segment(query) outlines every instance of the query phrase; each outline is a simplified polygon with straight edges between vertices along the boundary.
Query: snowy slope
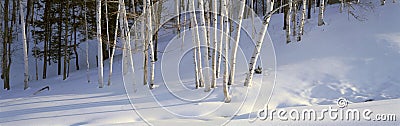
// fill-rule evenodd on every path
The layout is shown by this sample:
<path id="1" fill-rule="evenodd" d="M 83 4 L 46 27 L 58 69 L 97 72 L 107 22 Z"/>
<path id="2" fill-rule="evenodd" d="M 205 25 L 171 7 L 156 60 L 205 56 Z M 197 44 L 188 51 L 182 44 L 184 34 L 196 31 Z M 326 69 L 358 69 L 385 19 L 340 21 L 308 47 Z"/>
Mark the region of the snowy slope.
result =
<path id="1" fill-rule="evenodd" d="M 113 84 L 102 89 L 97 88 L 97 69 L 91 69 L 90 74 L 92 82 L 88 84 L 86 78 L 86 72 L 83 70 L 71 73 L 71 77 L 64 81 L 60 76 L 38 81 L 30 82 L 31 88 L 26 91 L 22 91 L 22 83 L 13 87 L 11 91 L 0 91 L 0 125 L 69 125 L 73 126 L 84 125 L 144 125 L 148 122 L 155 125 L 189 125 L 216 125 L 220 124 L 237 125 L 339 125 L 388 125 L 400 125 L 399 121 L 390 122 L 376 121 L 333 121 L 328 119 L 321 121 L 292 121 L 268 120 L 249 123 L 248 117 L 254 117 L 260 106 L 251 106 L 255 101 L 266 102 L 272 87 L 274 74 L 266 69 L 265 74 L 256 76 L 255 80 L 256 84 L 249 88 L 245 88 L 241 86 L 246 67 L 239 68 L 237 85 L 230 88 L 233 95 L 232 103 L 228 104 L 223 103 L 222 80 L 218 80 L 218 87 L 210 93 L 206 93 L 201 89 L 193 90 L 193 67 L 190 53 L 179 58 L 183 59 L 178 67 L 174 55 L 185 53 L 185 49 L 180 50 L 181 44 L 165 45 L 172 42 L 160 42 L 160 48 L 164 49 L 163 64 L 157 62 L 156 84 L 160 87 L 150 91 L 142 83 L 141 53 L 135 53 L 134 60 L 136 76 L 122 79 L 121 70 L 121 56 L 117 56 L 114 71 Z M 337 5 L 328 6 L 325 19 L 326 25 L 321 27 L 317 27 L 315 18 L 307 21 L 303 41 L 285 44 L 284 35 L 282 28 L 282 15 L 273 15 L 269 31 L 275 48 L 277 61 L 276 84 L 271 100 L 267 107 L 271 109 L 314 109 L 320 111 L 331 106 L 337 107 L 336 100 L 342 96 L 350 101 L 347 109 L 370 109 L 376 114 L 393 114 L 400 115 L 400 111 L 396 110 L 400 104 L 399 80 L 400 62 L 400 18 L 396 15 L 400 10 L 400 5 L 388 2 L 385 6 L 374 5 L 374 11 L 364 12 L 365 21 L 361 22 L 348 17 L 346 13 L 339 14 Z M 173 70 L 178 69 L 182 83 L 161 73 L 162 69 Z M 253 48 L 247 48 L 246 44 L 241 44 L 244 54 L 238 57 L 244 58 L 251 54 Z M 36 95 L 31 94 L 48 84 L 51 91 L 44 91 Z M 191 41 L 191 33 L 187 31 L 185 40 L 190 44 L 184 48 L 189 48 Z M 123 81 L 132 81 L 136 85 L 124 85 Z M 105 63 L 105 71 L 108 71 L 108 63 Z M 260 97 L 256 97 L 258 92 L 264 93 Z M 170 37 L 169 33 L 165 33 L 166 37 Z M 168 50 L 170 45 L 174 50 Z M 363 102 L 371 99 L 373 102 Z M 181 39 L 177 39 L 176 42 L 180 43 Z M 106 78 L 108 72 L 104 72 Z M 248 19 L 245 23 L 250 24 Z"/>

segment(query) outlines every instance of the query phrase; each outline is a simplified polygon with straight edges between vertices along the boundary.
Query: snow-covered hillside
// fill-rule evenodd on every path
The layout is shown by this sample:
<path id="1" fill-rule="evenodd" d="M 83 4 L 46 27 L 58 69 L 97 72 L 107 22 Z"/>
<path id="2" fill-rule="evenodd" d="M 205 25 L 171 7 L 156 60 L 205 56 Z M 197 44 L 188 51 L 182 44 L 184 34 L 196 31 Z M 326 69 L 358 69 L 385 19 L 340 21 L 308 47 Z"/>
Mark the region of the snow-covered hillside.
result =
<path id="1" fill-rule="evenodd" d="M 67 80 L 63 81 L 61 76 L 52 77 L 45 80 L 31 81 L 29 90 L 23 91 L 22 79 L 14 78 L 13 82 L 21 82 L 13 86 L 11 91 L 0 91 L 0 126 L 37 125 L 67 125 L 71 126 L 86 125 L 145 125 L 149 123 L 155 125 L 271 125 L 400 125 L 400 121 L 365 121 L 330 120 L 327 115 L 323 121 L 284 121 L 277 119 L 264 121 L 260 120 L 252 121 L 263 106 L 252 106 L 269 101 L 268 109 L 302 110 L 307 109 L 314 109 L 318 113 L 330 107 L 338 108 L 336 104 L 339 98 L 346 98 L 349 102 L 345 109 L 371 110 L 374 114 L 391 114 L 400 115 L 398 108 L 400 104 L 400 38 L 400 4 L 388 2 L 380 7 L 377 0 L 373 10 L 362 10 L 357 12 L 365 21 L 357 20 L 345 13 L 339 13 L 338 5 L 328 5 L 325 15 L 325 25 L 317 27 L 317 13 L 313 14 L 313 18 L 306 21 L 305 34 L 301 42 L 293 42 L 286 45 L 285 33 L 282 29 L 283 14 L 273 15 L 268 30 L 274 46 L 276 57 L 276 74 L 273 68 L 264 68 L 264 74 L 256 76 L 255 80 L 256 84 L 249 89 L 242 86 L 247 67 L 238 68 L 237 85 L 231 86 L 232 98 L 232 103 L 223 103 L 222 79 L 217 80 L 218 84 L 216 89 L 209 93 L 205 93 L 202 89 L 194 90 L 193 73 L 191 52 L 181 57 L 172 57 L 179 54 L 186 53 L 180 46 L 181 38 L 176 40 L 160 42 L 160 48 L 165 49 L 160 60 L 157 64 L 156 84 L 160 86 L 150 91 L 147 86 L 142 85 L 142 56 L 140 52 L 134 55 L 135 75 L 130 78 L 122 78 L 122 67 L 120 55 L 116 57 L 112 85 L 99 89 L 97 83 L 97 68 L 90 69 L 91 83 L 87 83 L 85 70 L 73 72 Z M 176 80 L 170 76 L 160 73 L 162 69 L 178 71 L 182 80 Z M 240 57 L 247 58 L 253 50 L 241 43 L 243 53 Z M 46 86 L 50 86 L 50 90 L 33 95 L 33 93 Z M 185 38 L 188 43 L 192 43 L 189 31 Z M 250 20 L 244 20 L 245 27 L 250 24 Z M 16 71 L 23 71 L 22 67 L 15 67 Z M 174 41 L 180 44 L 166 45 Z M 273 85 L 274 87 L 270 101 L 269 98 Z M 105 72 L 109 69 L 106 61 Z M 137 85 L 125 85 L 133 82 Z M 104 76 L 108 78 L 107 71 Z"/>

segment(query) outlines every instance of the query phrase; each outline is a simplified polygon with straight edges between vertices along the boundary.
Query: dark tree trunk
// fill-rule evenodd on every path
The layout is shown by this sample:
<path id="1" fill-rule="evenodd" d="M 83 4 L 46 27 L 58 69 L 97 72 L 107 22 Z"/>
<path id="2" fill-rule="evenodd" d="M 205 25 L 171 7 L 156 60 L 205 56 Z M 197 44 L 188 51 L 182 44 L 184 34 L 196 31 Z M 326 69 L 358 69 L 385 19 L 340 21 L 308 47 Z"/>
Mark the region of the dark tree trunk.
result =
<path id="1" fill-rule="evenodd" d="M 48 31 L 50 31 L 51 24 L 50 23 L 46 23 L 45 26 L 45 35 L 44 48 L 44 52 L 43 69 L 43 74 L 42 78 L 45 79 L 47 78 L 47 64 L 48 58 L 47 60 L 48 56 L 48 43 L 50 38 L 50 34 L 52 34 Z M 46 0 L 44 16 L 44 20 L 45 22 L 49 21 L 49 17 L 51 1 L 53 0 Z"/>
<path id="2" fill-rule="evenodd" d="M 8 54 L 7 48 L 9 34 L 8 33 L 9 29 L 8 27 L 9 5 L 9 0 L 5 0 L 4 7 L 4 28 L 3 45 L 3 49 L 2 66 L 2 73 L 1 78 L 3 79 L 4 85 L 4 89 L 5 89 L 9 90 L 10 88 L 9 81 L 7 76 L 8 76 L 7 68 L 8 62 Z"/>
<path id="3" fill-rule="evenodd" d="M 59 14 L 58 27 L 58 48 L 57 46 L 58 50 L 57 59 L 58 71 L 58 75 L 61 75 L 61 65 L 62 67 L 61 61 L 62 53 L 61 55 L 62 49 L 62 45 L 61 47 L 62 43 L 62 20 L 63 22 L 62 17 L 62 13 L 63 15 L 62 10 L 63 6 L 61 2 L 60 1 L 58 12 L 59 10 L 59 12 L 58 16 Z"/>
<path id="4" fill-rule="evenodd" d="M 308 0 L 307 6 L 308 5 L 307 19 L 310 19 L 311 17 L 311 10 L 312 6 L 311 3 L 312 5 L 312 0 Z"/>
<path id="5" fill-rule="evenodd" d="M 284 8 L 284 21 L 283 30 L 286 30 L 288 22 L 287 21 L 287 16 L 288 18 L 287 14 L 288 16 L 289 7 L 290 5 L 286 6 Z M 283 0 L 283 4 L 282 2 L 283 5 L 289 2 L 287 1 L 289 0 Z"/>
<path id="6" fill-rule="evenodd" d="M 79 70 L 80 69 L 79 64 L 79 57 L 77 51 L 77 31 L 76 27 L 77 29 L 76 23 L 75 8 L 75 7 L 74 5 L 73 11 L 74 13 L 73 18 L 74 24 L 73 22 L 74 37 L 74 46 L 73 46 L 75 57 L 76 70 Z"/>
<path id="7" fill-rule="evenodd" d="M 65 1 L 67 2 L 65 10 L 65 15 L 66 13 L 65 19 L 66 17 L 65 22 L 65 30 L 64 45 L 65 43 L 64 48 L 64 63 L 63 70 L 64 68 L 63 73 L 63 79 L 64 81 L 67 77 L 67 69 L 68 61 L 67 63 L 69 55 L 68 54 L 68 39 L 69 25 L 68 27 L 69 19 L 69 1 Z"/>

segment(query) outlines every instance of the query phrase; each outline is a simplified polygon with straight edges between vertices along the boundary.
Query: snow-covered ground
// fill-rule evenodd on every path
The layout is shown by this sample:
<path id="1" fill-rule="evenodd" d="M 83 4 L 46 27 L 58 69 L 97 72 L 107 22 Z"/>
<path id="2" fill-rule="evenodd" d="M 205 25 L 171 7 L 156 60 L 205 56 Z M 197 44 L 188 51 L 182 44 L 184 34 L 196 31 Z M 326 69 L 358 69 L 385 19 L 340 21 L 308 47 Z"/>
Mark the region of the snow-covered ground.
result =
<path id="1" fill-rule="evenodd" d="M 319 125 L 400 125 L 400 121 L 373 121 L 376 114 L 395 114 L 399 117 L 400 95 L 399 89 L 400 85 L 400 18 L 396 12 L 400 12 L 400 4 L 388 2 L 385 6 L 380 6 L 375 2 L 373 10 L 357 12 L 365 21 L 356 20 L 346 13 L 340 13 L 337 5 L 328 5 L 325 15 L 325 26 L 316 27 L 316 14 L 306 22 L 305 34 L 301 42 L 285 43 L 285 35 L 282 29 L 282 14 L 272 16 L 269 32 L 275 49 L 277 68 L 264 68 L 264 74 L 256 76 L 254 85 L 250 88 L 242 87 L 246 67 L 241 67 L 239 62 L 237 80 L 231 88 L 233 96 L 232 103 L 227 104 L 223 103 L 222 80 L 218 80 L 218 87 L 208 94 L 201 89 L 195 90 L 193 79 L 192 53 L 185 53 L 186 49 L 181 50 L 180 39 L 169 42 L 160 42 L 160 48 L 165 49 L 162 58 L 157 62 L 156 83 L 159 87 L 150 91 L 147 86 L 142 86 L 142 57 L 140 53 L 135 54 L 134 59 L 136 76 L 122 78 L 122 72 L 121 56 L 117 56 L 114 68 L 113 85 L 99 89 L 97 83 L 97 68 L 90 69 L 91 83 L 87 83 L 85 70 L 73 72 L 67 80 L 63 81 L 61 76 L 51 77 L 45 80 L 30 81 L 30 89 L 23 91 L 23 80 L 14 78 L 11 91 L 0 91 L 0 125 L 105 125 L 146 125 L 146 122 L 156 125 L 217 125 L 221 124 L 236 125 Z M 332 107 L 338 110 L 337 99 L 346 98 L 349 102 L 348 106 L 342 110 L 355 109 L 362 111 L 366 109 L 373 111 L 371 115 L 372 121 L 366 121 L 361 114 L 361 121 L 331 120 L 327 113 L 323 121 L 283 121 L 278 119 L 276 113 L 273 119 L 251 121 L 268 100 L 274 83 L 276 73 L 276 85 L 268 106 L 269 111 L 273 109 L 298 110 L 313 109 L 319 113 L 325 109 Z M 240 44 L 243 52 L 239 57 L 246 58 L 253 52 L 246 44 Z M 50 90 L 34 95 L 32 94 L 46 85 L 50 86 Z M 185 37 L 186 43 L 192 43 L 189 31 Z M 180 80 L 172 77 L 171 70 L 178 73 Z M 123 85 L 131 82 L 137 85 Z M 252 24 L 247 19 L 244 24 Z M 109 69 L 106 62 L 105 71 Z M 177 55 L 182 55 L 182 57 L 173 57 Z M 168 71 L 163 75 L 161 71 Z M 167 45 L 174 42 L 180 43 Z"/>

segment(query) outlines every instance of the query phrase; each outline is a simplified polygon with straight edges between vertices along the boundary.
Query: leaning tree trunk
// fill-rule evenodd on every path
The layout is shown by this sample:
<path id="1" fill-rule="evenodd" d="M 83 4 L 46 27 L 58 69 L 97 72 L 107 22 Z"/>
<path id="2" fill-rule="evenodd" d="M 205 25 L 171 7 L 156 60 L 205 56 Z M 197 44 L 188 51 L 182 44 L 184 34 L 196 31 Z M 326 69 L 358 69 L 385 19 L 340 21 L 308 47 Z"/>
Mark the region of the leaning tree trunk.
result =
<path id="1" fill-rule="evenodd" d="M 102 46 L 101 29 L 101 0 L 96 0 L 96 6 L 97 4 L 96 11 L 96 19 L 97 31 L 98 47 L 98 57 L 97 61 L 99 66 L 98 71 L 98 78 L 99 88 L 103 88 L 103 59 Z"/>
<path id="2" fill-rule="evenodd" d="M 267 10 L 268 12 L 264 19 L 262 29 L 259 33 L 258 36 L 259 37 L 257 41 L 256 46 L 253 52 L 252 56 L 250 60 L 249 69 L 247 76 L 245 80 L 244 86 L 248 86 L 248 87 L 252 85 L 253 78 L 254 74 L 255 67 L 259 56 L 264 39 L 265 35 L 266 34 L 270 19 L 272 15 L 276 10 L 274 11 L 272 11 L 274 3 L 275 2 L 271 1 L 269 2 L 271 3 Z M 288 27 L 287 29 L 289 29 Z"/>
<path id="3" fill-rule="evenodd" d="M 29 86 L 28 87 L 29 71 L 28 61 L 27 46 L 27 41 L 26 36 L 25 25 L 24 12 L 22 7 L 22 3 L 21 1 L 23 0 L 18 0 L 19 4 L 20 8 L 19 6 L 20 13 L 21 25 L 23 42 L 23 46 L 24 62 L 24 90 L 26 90 Z"/>
<path id="4" fill-rule="evenodd" d="M 236 66 L 236 56 L 239 43 L 241 30 L 242 22 L 243 18 L 244 8 L 246 4 L 245 5 L 245 0 L 240 0 L 240 6 L 238 19 L 239 21 L 236 30 L 237 31 L 234 43 L 231 54 L 231 60 L 230 58 L 231 67 L 229 76 L 228 85 L 230 85 L 234 83 L 235 70 Z"/>
<path id="5" fill-rule="evenodd" d="M 325 24 L 323 20 L 323 14 L 325 5 L 323 4 L 325 4 L 324 1 L 325 0 L 320 0 L 319 14 L 318 17 L 318 26 L 321 26 Z"/>
<path id="6" fill-rule="evenodd" d="M 120 14 L 117 14 L 115 27 L 114 36 L 114 40 L 112 44 L 111 42 L 110 49 L 111 52 L 110 57 L 110 64 L 108 81 L 108 85 L 111 85 L 111 82 L 113 70 L 113 63 L 115 51 L 116 43 L 118 32 L 119 23 L 118 23 L 120 16 Z M 119 3 L 117 12 L 120 12 L 121 5 Z"/>

